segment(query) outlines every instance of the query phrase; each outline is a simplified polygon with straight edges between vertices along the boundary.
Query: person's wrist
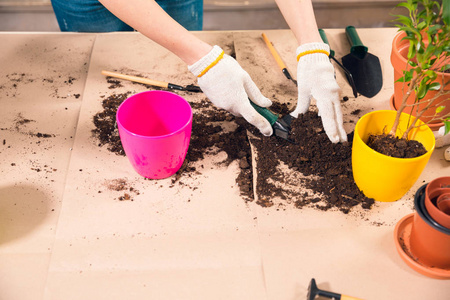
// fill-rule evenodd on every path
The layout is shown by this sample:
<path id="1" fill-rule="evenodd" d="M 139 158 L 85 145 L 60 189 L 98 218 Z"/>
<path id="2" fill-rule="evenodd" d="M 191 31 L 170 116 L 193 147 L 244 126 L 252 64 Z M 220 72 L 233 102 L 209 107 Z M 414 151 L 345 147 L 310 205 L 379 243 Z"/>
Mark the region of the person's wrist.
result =
<path id="1" fill-rule="evenodd" d="M 296 50 L 297 60 L 298 61 L 302 60 L 303 61 L 318 61 L 329 60 L 330 48 L 326 43 L 320 43 L 316 42 L 314 43 L 308 43 L 300 45 Z"/>
<path id="2" fill-rule="evenodd" d="M 193 64 L 188 66 L 189 71 L 195 75 L 197 77 L 201 77 L 213 67 L 223 58 L 224 52 L 219 46 L 215 45 L 208 53 Z"/>

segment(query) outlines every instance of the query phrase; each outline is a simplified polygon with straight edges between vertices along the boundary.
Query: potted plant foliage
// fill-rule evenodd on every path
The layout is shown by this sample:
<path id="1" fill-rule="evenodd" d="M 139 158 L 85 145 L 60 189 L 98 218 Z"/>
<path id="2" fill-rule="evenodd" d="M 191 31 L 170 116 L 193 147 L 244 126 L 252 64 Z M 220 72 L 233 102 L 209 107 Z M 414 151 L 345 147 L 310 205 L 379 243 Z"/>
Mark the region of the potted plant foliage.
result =
<path id="1" fill-rule="evenodd" d="M 450 121 L 450 59 L 449 55 L 450 45 L 450 0 L 439 1 L 421 0 L 408 0 L 397 5 L 398 8 L 407 8 L 408 15 L 396 15 L 399 31 L 392 42 L 391 62 L 394 69 L 394 94 L 392 99 L 394 108 L 401 112 L 405 112 L 418 117 L 434 130 L 442 126 L 445 121 Z M 393 125 L 392 132 L 396 131 L 396 124 Z M 408 128 L 412 128 L 416 125 L 412 123 Z M 405 131 L 404 138 L 409 133 Z"/>
<path id="2" fill-rule="evenodd" d="M 402 197 L 414 184 L 425 167 L 435 147 L 435 137 L 429 125 L 438 120 L 446 126 L 446 134 L 450 129 L 450 82 L 448 74 L 450 68 L 449 55 L 450 44 L 449 33 L 449 12 L 450 0 L 439 1 L 419 0 L 407 0 L 397 5 L 408 10 L 408 15 L 397 17 L 399 32 L 394 40 L 394 45 L 399 39 L 402 43 L 400 54 L 403 60 L 403 68 L 394 85 L 400 90 L 400 96 L 394 93 L 394 98 L 400 98 L 401 102 L 396 106 L 397 110 L 375 111 L 365 115 L 357 123 L 355 128 L 352 152 L 352 163 L 354 179 L 360 190 L 367 196 L 379 201 L 395 201 Z"/>

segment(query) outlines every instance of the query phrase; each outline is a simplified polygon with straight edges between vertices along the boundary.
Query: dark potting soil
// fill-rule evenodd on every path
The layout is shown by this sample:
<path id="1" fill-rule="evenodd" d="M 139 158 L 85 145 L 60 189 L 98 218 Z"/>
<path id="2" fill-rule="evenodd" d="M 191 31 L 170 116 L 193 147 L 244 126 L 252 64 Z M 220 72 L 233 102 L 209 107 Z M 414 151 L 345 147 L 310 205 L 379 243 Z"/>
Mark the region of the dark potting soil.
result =
<path id="1" fill-rule="evenodd" d="M 361 205 L 365 209 L 370 209 L 374 203 L 373 199 L 365 197 L 359 190 L 353 180 L 351 165 L 351 148 L 352 134 L 348 136 L 349 142 L 336 144 L 331 143 L 324 132 L 320 118 L 315 112 L 310 111 L 293 120 L 291 138 L 295 143 L 290 143 L 274 136 L 265 138 L 252 126 L 243 119 L 235 117 L 223 110 L 219 110 L 206 99 L 198 103 L 191 103 L 194 114 L 191 141 L 184 165 L 172 179 L 172 183 L 176 184 L 184 174 L 194 174 L 200 171 L 195 168 L 194 163 L 203 160 L 205 156 L 223 151 L 227 153 L 227 160 L 222 163 L 226 165 L 236 160 L 239 162 L 239 174 L 235 177 L 244 201 L 255 201 L 251 144 L 257 153 L 256 162 L 257 177 L 256 184 L 257 204 L 264 207 L 273 206 L 275 197 L 288 205 L 292 204 L 297 208 L 308 206 L 322 210 L 337 209 L 347 214 L 353 206 Z M 92 132 L 98 141 L 98 147 L 106 146 L 108 150 L 119 155 L 125 155 L 123 150 L 115 123 L 115 115 L 119 104 L 130 95 L 126 93 L 107 97 L 102 102 L 103 110 L 92 117 L 95 127 Z M 291 177 L 289 184 L 299 188 L 284 189 L 285 178 L 278 168 L 282 163 L 288 167 L 291 172 L 304 174 L 293 181 Z M 270 109 L 281 116 L 289 112 L 286 106 L 275 102 Z M 222 125 L 228 123 L 233 130 L 226 129 Z M 305 193 L 305 188 L 313 192 Z M 249 139 L 248 131 L 253 137 Z M 283 205 L 278 201 L 277 205 Z"/>
<path id="2" fill-rule="evenodd" d="M 409 140 L 403 139 L 386 134 L 374 135 L 373 134 L 368 137 L 367 145 L 374 150 L 380 153 L 391 157 L 400 158 L 412 158 L 421 156 L 427 152 L 423 144 L 415 140 Z"/>
<path id="3" fill-rule="evenodd" d="M 337 208 L 346 214 L 355 206 L 359 204 L 365 209 L 370 209 L 374 203 L 373 199 L 365 197 L 359 190 L 353 179 L 351 163 L 351 153 L 353 134 L 348 135 L 349 142 L 334 144 L 330 142 L 323 128 L 321 120 L 316 112 L 308 111 L 292 121 L 290 137 L 293 143 L 277 138 L 265 138 L 252 140 L 258 150 L 257 163 L 258 168 L 257 187 L 257 193 L 260 198 L 260 204 L 269 206 L 273 205 L 272 198 L 278 197 L 294 203 L 296 207 L 313 206 L 322 210 L 327 210 L 331 208 Z M 276 182 L 283 182 L 284 178 L 281 172 L 276 171 L 281 161 L 293 171 L 299 172 L 307 177 L 297 178 L 291 185 L 302 187 L 314 191 L 313 195 L 303 192 L 295 192 L 283 190 Z M 283 108 L 280 115 L 288 113 L 287 109 Z"/>

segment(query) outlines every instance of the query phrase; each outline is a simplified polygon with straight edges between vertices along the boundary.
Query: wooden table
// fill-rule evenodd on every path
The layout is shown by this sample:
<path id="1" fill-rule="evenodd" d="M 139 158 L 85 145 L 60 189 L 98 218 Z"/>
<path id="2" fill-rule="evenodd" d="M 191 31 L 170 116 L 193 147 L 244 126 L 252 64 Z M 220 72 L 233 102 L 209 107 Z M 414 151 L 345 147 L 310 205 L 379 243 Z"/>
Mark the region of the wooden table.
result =
<path id="1" fill-rule="evenodd" d="M 320 288 L 365 299 L 448 299 L 450 291 L 449 281 L 432 279 L 413 271 L 400 257 L 395 248 L 393 233 L 397 221 L 413 211 L 413 194 L 422 184 L 436 177 L 450 174 L 449 164 L 443 158 L 443 149 L 437 149 L 418 181 L 402 199 L 393 203 L 377 203 L 369 213 L 356 208 L 349 215 L 336 211 L 321 212 L 313 209 L 267 208 L 243 200 L 235 183 L 238 162 L 226 167 L 217 166 L 226 154 L 210 155 L 199 163 L 200 174 L 183 178 L 185 185 L 176 185 L 169 179 L 155 181 L 145 180 L 135 173 L 126 157 L 114 155 L 92 137 L 93 115 L 100 111 L 102 99 L 113 94 L 144 91 L 146 87 L 123 81 L 120 87 L 112 89 L 100 70 L 138 73 L 150 78 L 185 85 L 196 83 L 183 62 L 163 48 L 137 33 L 76 34 L 70 33 L 6 33 L 0 33 L 0 299 L 277 299 L 306 299 L 306 292 L 310 279 L 315 277 Z M 288 101 L 296 98 L 296 89 L 282 74 L 262 39 L 260 31 L 195 32 L 205 41 L 222 46 L 228 53 L 234 50 L 238 61 L 250 74 L 263 93 L 270 97 L 276 91 L 278 101 Z M 376 109 L 390 109 L 389 99 L 393 92 L 393 71 L 389 60 L 391 41 L 396 32 L 393 28 L 359 30 L 360 38 L 381 61 L 384 85 L 380 93 L 372 99 L 351 97 L 343 106 L 346 131 L 351 132 L 358 117 L 350 113 L 358 108 L 363 113 Z M 290 30 L 265 31 L 292 73 L 296 75 L 295 40 Z M 326 30 L 329 41 L 338 58 L 348 53 L 349 46 L 343 29 Z M 119 201 L 124 192 L 111 189 L 111 185 L 122 181 L 140 192 L 133 194 L 133 201 Z M 337 68 L 336 76 L 344 95 L 353 95 L 342 74 Z M 189 94 L 189 101 L 200 101 L 205 96 Z"/>

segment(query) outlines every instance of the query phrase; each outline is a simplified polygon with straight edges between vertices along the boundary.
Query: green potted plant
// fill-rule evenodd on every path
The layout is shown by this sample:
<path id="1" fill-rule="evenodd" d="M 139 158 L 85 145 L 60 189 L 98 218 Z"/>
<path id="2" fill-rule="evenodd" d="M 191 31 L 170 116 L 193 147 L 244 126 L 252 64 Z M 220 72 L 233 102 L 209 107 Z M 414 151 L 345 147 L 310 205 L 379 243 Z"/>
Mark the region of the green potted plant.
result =
<path id="1" fill-rule="evenodd" d="M 398 4 L 396 8 L 407 8 L 408 15 L 396 15 L 399 31 L 392 42 L 391 62 L 394 69 L 394 86 L 393 105 L 396 110 L 416 116 L 434 130 L 446 124 L 448 133 L 450 125 L 450 58 L 449 54 L 450 46 L 450 0 L 439 1 L 421 0 L 408 0 Z M 391 133 L 395 133 L 397 122 L 392 129 Z M 416 125 L 412 122 L 408 129 L 412 129 Z M 408 130 L 404 132 L 404 137 L 408 135 Z"/>
<path id="2" fill-rule="evenodd" d="M 449 38 L 450 26 L 449 17 L 450 0 L 439 1 L 419 0 L 407 0 L 397 5 L 408 9 L 408 15 L 397 17 L 399 32 L 394 39 L 393 52 L 397 52 L 401 58 L 393 59 L 391 54 L 391 61 L 401 61 L 400 75 L 395 75 L 394 89 L 399 95 L 394 92 L 394 98 L 402 100 L 396 105 L 397 110 L 375 111 L 365 115 L 357 123 L 355 128 L 352 152 L 352 166 L 355 183 L 365 195 L 379 201 L 395 201 L 402 197 L 414 184 L 425 167 L 435 147 L 435 137 L 429 125 L 437 121 L 446 126 L 446 134 L 450 129 L 450 79 L 448 75 L 450 67 L 449 56 L 450 42 Z M 401 47 L 394 46 L 401 40 Z M 408 150 L 419 150 L 416 154 Z"/>

